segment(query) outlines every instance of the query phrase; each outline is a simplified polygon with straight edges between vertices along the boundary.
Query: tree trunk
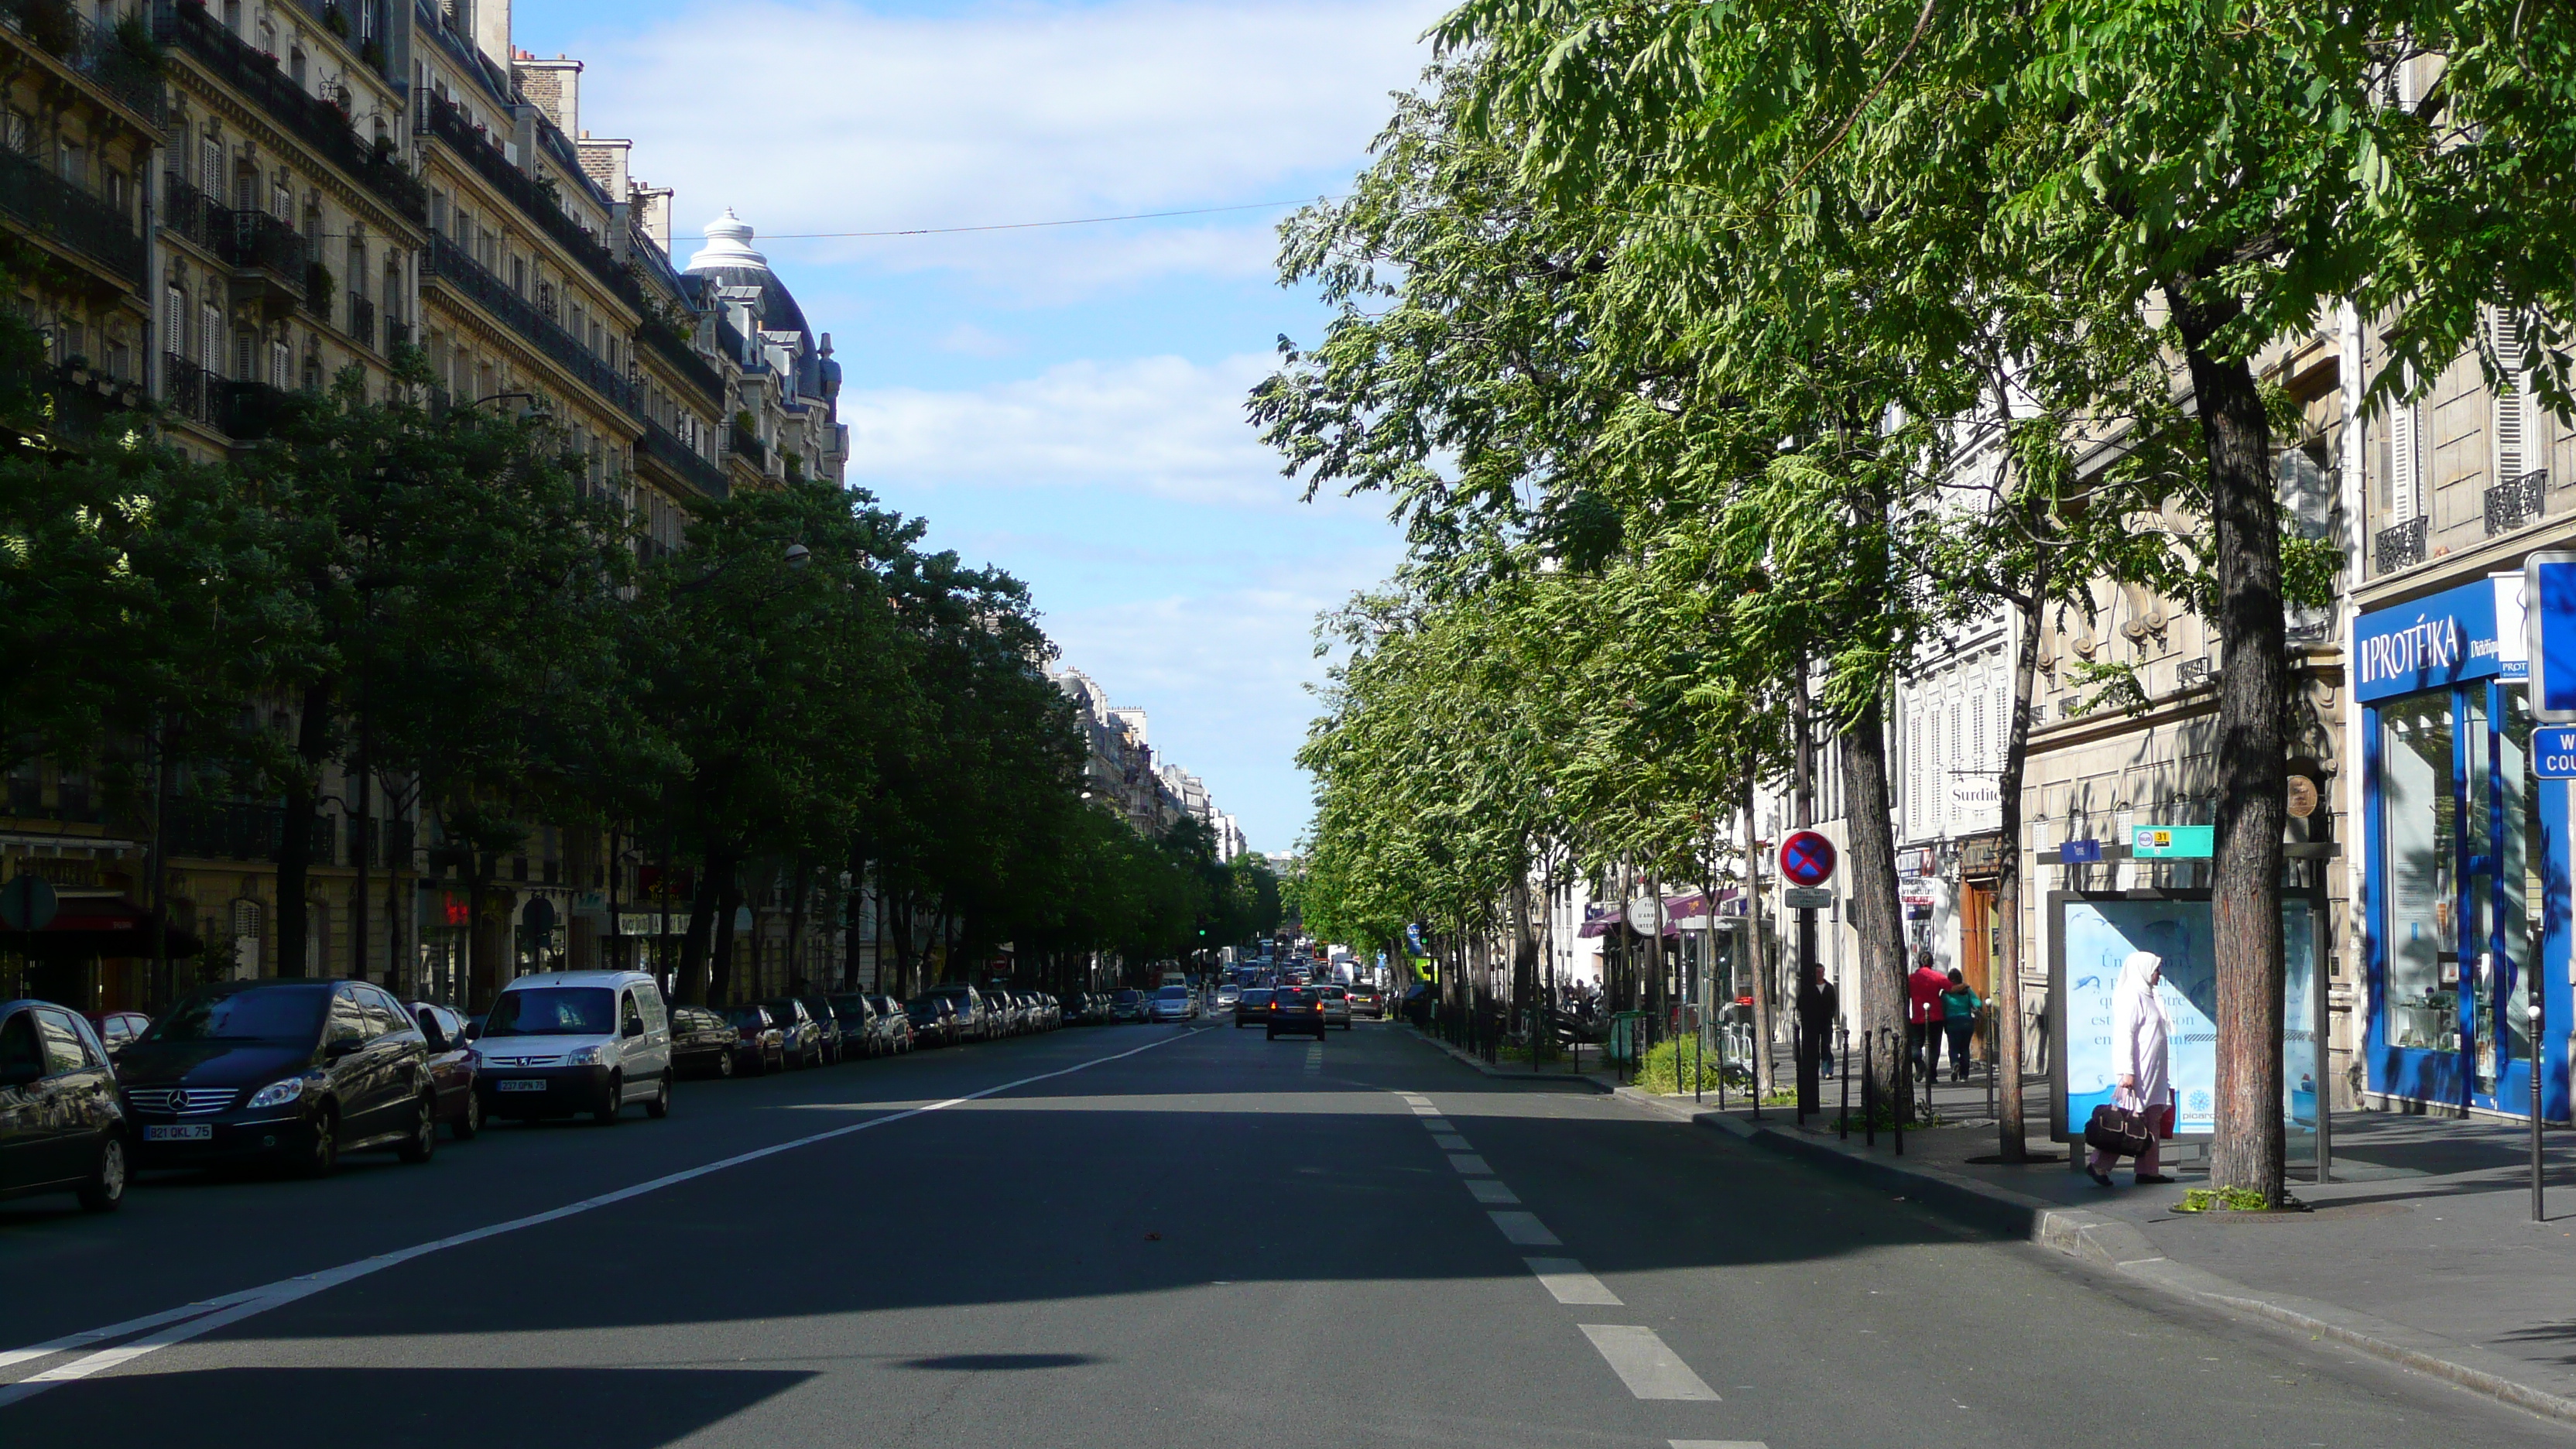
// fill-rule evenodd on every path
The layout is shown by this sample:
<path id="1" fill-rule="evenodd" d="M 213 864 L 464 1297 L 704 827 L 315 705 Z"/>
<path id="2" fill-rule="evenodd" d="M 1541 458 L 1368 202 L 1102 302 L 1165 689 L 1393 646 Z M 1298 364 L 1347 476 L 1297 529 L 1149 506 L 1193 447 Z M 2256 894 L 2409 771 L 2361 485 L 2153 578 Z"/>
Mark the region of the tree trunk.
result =
<path id="1" fill-rule="evenodd" d="M 1807 989 L 1817 963 L 1817 919 L 1814 911 L 1802 911 L 1797 914 L 1795 980 L 1790 996 L 1800 1014 L 1800 1035 L 1796 1074 L 1799 1112 L 1810 1113 L 1820 1111 L 1820 1075 L 1825 1036 L 1834 1025 L 1809 1009 L 1818 1003 L 1818 997 Z M 1807 662 L 1800 659 L 1791 683 L 1790 706 L 1794 750 L 1793 817 L 1798 829 L 1811 829 L 1815 822 L 1813 721 L 1807 691 Z"/>
<path id="2" fill-rule="evenodd" d="M 812 984 L 804 978 L 807 965 L 803 948 L 809 889 L 813 868 L 810 858 L 800 852 L 795 858 L 796 878 L 792 892 L 786 953 L 789 992 L 800 996 L 812 994 Z"/>
<path id="3" fill-rule="evenodd" d="M 350 852 L 355 873 L 351 915 L 350 976 L 363 981 L 368 975 L 369 880 L 372 816 L 368 718 L 362 706 L 358 724 L 358 747 L 355 773 L 353 838 Z M 399 984 L 388 975 L 387 985 L 398 990 Z"/>
<path id="4" fill-rule="evenodd" d="M 1537 925 L 1533 918 L 1531 895 L 1527 872 L 1516 873 L 1510 899 L 1513 926 L 1512 1007 L 1516 1019 L 1528 1030 L 1533 1066 L 1542 1059 L 1540 1037 L 1545 1025 L 1531 1015 L 1539 993 L 1540 948 Z"/>
<path id="5" fill-rule="evenodd" d="M 1839 743 L 1845 781 L 1848 889 L 1857 941 L 1855 972 L 1859 980 L 1861 1045 L 1876 1081 L 1888 1086 L 1897 1111 L 1910 1111 L 1910 1086 L 1906 1069 L 1904 951 L 1887 786 L 1883 699 L 1874 698 L 1864 712 L 1840 731 Z"/>
<path id="6" fill-rule="evenodd" d="M 1773 1083 L 1772 1052 L 1772 1016 L 1768 983 L 1768 941 L 1761 908 L 1761 847 L 1755 803 L 1755 783 L 1748 758 L 1746 774 L 1742 778 L 1741 802 L 1745 824 L 1744 853 L 1748 894 L 1746 924 L 1749 940 L 1749 961 L 1753 972 L 1754 1050 L 1754 1090 L 1756 1106 L 1770 1094 Z"/>
<path id="7" fill-rule="evenodd" d="M 718 884 L 709 990 L 710 1001 L 726 1005 L 733 1005 L 731 993 L 735 948 L 735 918 L 742 905 L 742 893 L 736 863 L 728 856 Z"/>
<path id="8" fill-rule="evenodd" d="M 278 904 L 278 974 L 282 977 L 304 977 L 310 933 L 309 893 L 315 818 L 318 813 L 319 774 L 327 747 L 330 687 L 327 681 L 315 681 L 304 690 L 298 727 L 297 754 L 301 767 L 286 794 L 276 857 Z"/>
<path id="9" fill-rule="evenodd" d="M 2025 1161 L 2026 1123 L 2023 1091 L 2022 990 L 2023 851 L 2022 796 L 2040 630 L 2052 556 L 2042 549 L 2025 598 L 2016 601 L 2016 636 L 2007 740 L 1999 778 L 2000 871 L 1996 892 L 1998 959 L 1992 987 L 1995 1016 L 1999 1152 L 2006 1164 Z"/>
<path id="10" fill-rule="evenodd" d="M 731 864 L 728 856 L 711 855 L 704 863 L 691 903 L 691 916 L 682 941 L 678 991 L 681 1000 L 692 1005 L 709 1005 L 709 944 L 715 930 L 715 918 L 722 893 L 721 880 L 731 877 Z M 667 863 L 662 887 L 666 900 L 669 887 Z"/>
<path id="11" fill-rule="evenodd" d="M 842 892 L 844 954 L 840 976 L 842 991 L 860 990 L 857 978 L 862 946 L 861 907 L 866 891 L 866 858 L 859 844 L 853 839 L 848 860 L 850 886 Z"/>
<path id="12" fill-rule="evenodd" d="M 2188 278 L 2166 287 L 2184 343 L 2209 463 L 2221 648 L 2216 764 L 2219 775 L 2211 896 L 2217 991 L 2217 1097 L 2210 1186 L 2251 1190 L 2275 1206 L 2285 1199 L 2282 1050 L 2284 967 L 2280 896 L 2286 806 L 2282 734 L 2289 689 L 2278 523 L 2267 416 L 2249 364 L 2213 355 L 2207 343 L 2238 311 L 2233 301 L 2212 305 L 2195 297 Z"/>

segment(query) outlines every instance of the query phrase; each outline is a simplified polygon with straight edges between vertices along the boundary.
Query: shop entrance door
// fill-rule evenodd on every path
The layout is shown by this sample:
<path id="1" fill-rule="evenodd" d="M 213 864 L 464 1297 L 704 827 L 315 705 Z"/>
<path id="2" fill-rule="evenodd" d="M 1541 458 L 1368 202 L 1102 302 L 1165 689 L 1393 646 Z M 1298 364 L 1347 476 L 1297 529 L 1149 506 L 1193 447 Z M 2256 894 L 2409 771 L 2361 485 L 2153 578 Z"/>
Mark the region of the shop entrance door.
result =
<path id="1" fill-rule="evenodd" d="M 2462 690 L 2466 741 L 2473 755 L 2465 775 L 2462 921 L 2473 926 L 2460 968 L 2461 1032 L 2473 1105 L 2486 1109 L 2528 1112 L 2531 1050 L 2525 1009 L 2542 931 L 2543 891 L 2531 846 L 2543 838 L 2537 819 L 2539 794 L 2528 757 L 2531 723 L 2522 685 L 2498 682 Z"/>

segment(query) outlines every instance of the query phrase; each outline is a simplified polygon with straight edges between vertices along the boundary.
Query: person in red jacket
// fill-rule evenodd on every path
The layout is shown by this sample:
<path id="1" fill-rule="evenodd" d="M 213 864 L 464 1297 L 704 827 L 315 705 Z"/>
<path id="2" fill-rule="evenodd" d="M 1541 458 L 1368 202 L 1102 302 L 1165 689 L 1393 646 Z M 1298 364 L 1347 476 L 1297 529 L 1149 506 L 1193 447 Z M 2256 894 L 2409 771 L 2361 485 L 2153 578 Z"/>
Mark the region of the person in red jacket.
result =
<path id="1" fill-rule="evenodd" d="M 1916 966 L 1907 979 L 1907 1032 L 1909 1049 L 1916 1073 L 1928 1082 L 1936 1078 L 1947 1013 L 1942 994 L 1948 989 L 1948 977 L 1934 966 L 1931 950 L 1921 947 L 1916 954 Z"/>

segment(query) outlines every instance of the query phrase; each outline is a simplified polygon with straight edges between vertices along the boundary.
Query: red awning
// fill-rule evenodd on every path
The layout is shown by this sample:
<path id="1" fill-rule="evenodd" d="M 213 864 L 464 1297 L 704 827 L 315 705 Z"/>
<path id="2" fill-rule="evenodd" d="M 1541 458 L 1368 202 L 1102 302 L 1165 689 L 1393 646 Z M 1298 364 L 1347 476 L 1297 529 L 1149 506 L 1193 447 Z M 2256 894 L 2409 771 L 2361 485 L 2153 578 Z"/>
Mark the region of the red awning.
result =
<path id="1" fill-rule="evenodd" d="M 148 913 L 120 894 L 61 892 L 57 913 L 42 929 L 32 932 L 14 932 L 0 929 L 0 947 L 41 958 L 116 957 L 150 957 L 156 955 Z M 200 954 L 203 944 L 194 934 L 174 925 L 168 930 L 169 954 L 175 958 Z"/>

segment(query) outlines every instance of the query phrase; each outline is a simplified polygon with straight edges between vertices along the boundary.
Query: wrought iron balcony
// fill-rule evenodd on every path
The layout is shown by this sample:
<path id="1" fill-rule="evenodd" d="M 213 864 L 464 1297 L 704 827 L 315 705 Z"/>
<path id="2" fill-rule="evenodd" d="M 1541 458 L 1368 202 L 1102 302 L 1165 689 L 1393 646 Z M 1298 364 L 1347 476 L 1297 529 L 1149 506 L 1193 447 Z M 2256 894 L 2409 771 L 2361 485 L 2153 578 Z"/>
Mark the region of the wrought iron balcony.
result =
<path id="1" fill-rule="evenodd" d="M 685 481 L 710 497 L 720 499 L 729 496 L 730 482 L 722 467 L 706 460 L 679 438 L 658 424 L 647 419 L 638 453 L 667 467 Z"/>
<path id="2" fill-rule="evenodd" d="M 2514 531 L 2541 518 L 2545 512 L 2547 473 L 2545 469 L 2535 469 L 2485 489 L 2483 500 L 2484 532 L 2490 537 Z"/>
<path id="3" fill-rule="evenodd" d="M 433 233 L 428 254 L 429 275 L 460 292 L 584 383 L 630 414 L 639 414 L 633 383 L 539 312 L 534 306 L 444 237 Z"/>
<path id="4" fill-rule="evenodd" d="M 162 86 L 156 64 L 148 55 L 142 32 L 129 35 L 93 24 L 68 0 L 20 0 L 0 8 L 0 25 L 14 31 L 123 105 L 158 126 L 164 121 Z"/>
<path id="5" fill-rule="evenodd" d="M 162 44 L 175 47 L 279 122 L 293 139 L 360 182 L 402 216 L 424 225 L 427 217 L 427 189 L 394 160 L 389 148 L 360 140 L 348 112 L 308 92 L 278 68 L 276 60 L 231 34 L 198 0 L 154 0 L 152 36 Z"/>
<path id="6" fill-rule="evenodd" d="M 618 261 L 608 248 L 569 217 L 549 191 L 510 161 L 486 134 L 469 125 L 460 107 L 435 95 L 424 93 L 415 96 L 416 131 L 438 139 L 511 202 L 607 289 L 639 311 L 644 307 L 641 286 L 626 265 Z"/>
<path id="7" fill-rule="evenodd" d="M 2373 573 L 2383 575 L 2422 563 L 2427 558 L 2429 538 L 2429 518 L 2419 516 L 2378 532 L 2373 541 Z"/>
<path id="8" fill-rule="evenodd" d="M 731 451 L 735 454 L 747 458 L 758 471 L 767 472 L 767 448 L 752 432 L 737 425 L 730 430 Z"/>
<path id="9" fill-rule="evenodd" d="M 710 406 L 720 405 L 724 395 L 724 385 L 721 376 L 710 362 L 694 350 L 688 342 L 670 329 L 649 318 L 639 329 L 639 339 L 704 394 L 703 400 Z"/>
<path id="10" fill-rule="evenodd" d="M 0 213 L 43 238 L 92 261 L 139 291 L 144 276 L 146 247 L 132 220 L 98 197 L 66 181 L 32 159 L 15 151 L 0 147 Z"/>
<path id="11" fill-rule="evenodd" d="M 371 349 L 376 347 L 376 309 L 371 299 L 353 294 L 349 298 L 349 334 L 361 346 Z"/>

